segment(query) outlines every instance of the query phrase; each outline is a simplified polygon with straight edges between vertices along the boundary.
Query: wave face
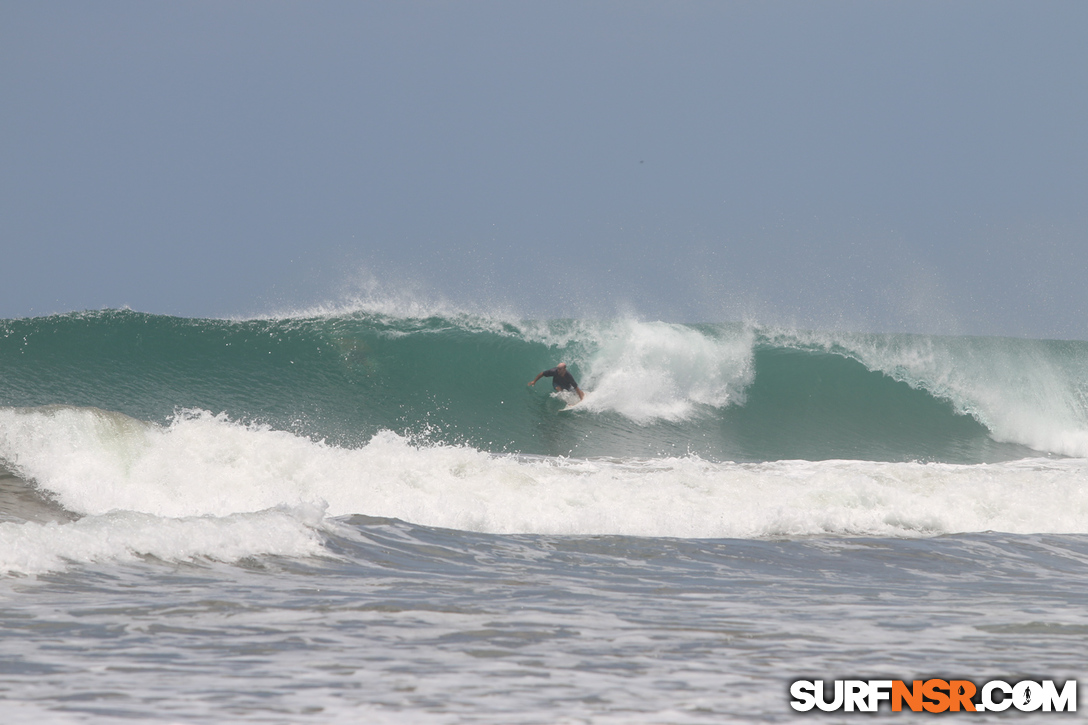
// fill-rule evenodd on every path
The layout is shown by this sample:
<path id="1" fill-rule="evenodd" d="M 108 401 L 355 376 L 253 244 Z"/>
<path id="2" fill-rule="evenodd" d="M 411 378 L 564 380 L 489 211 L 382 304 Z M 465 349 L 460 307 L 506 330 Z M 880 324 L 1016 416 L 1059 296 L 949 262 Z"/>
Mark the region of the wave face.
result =
<path id="1" fill-rule="evenodd" d="M 546 455 L 641 457 L 694 454 L 713 460 L 756 461 L 841 458 L 886 461 L 913 460 L 970 463 L 1020 458 L 1035 452 L 1088 456 L 1088 347 L 1087 343 L 988 338 L 803 333 L 729 325 L 682 325 L 630 321 L 525 323 L 466 316 L 409 318 L 362 313 L 320 318 L 238 321 L 180 319 L 123 311 L 109 311 L 0 322 L 0 405 L 11 407 L 69 406 L 98 408 L 165 425 L 181 410 L 204 410 L 339 445 L 360 445 L 382 430 L 433 443 L 468 445 L 486 451 Z M 556 415 L 565 402 L 548 397 L 548 378 L 530 390 L 525 382 L 562 359 L 569 363 L 590 398 L 572 414 Z"/>
<path id="2" fill-rule="evenodd" d="M 805 332 L 733 324 L 685 325 L 630 320 L 533 322 L 477 315 L 403 315 L 366 312 L 267 320 L 194 320 L 118 310 L 0 322 L 0 531 L 11 522 L 61 528 L 73 519 L 134 514 L 189 522 L 211 540 L 233 534 L 205 531 L 200 517 L 220 517 L 224 529 L 263 528 L 254 552 L 307 550 L 313 512 L 391 517 L 428 525 L 493 532 L 600 533 L 702 537 L 843 534 L 908 535 L 981 530 L 1088 532 L 1088 501 L 1082 502 L 1088 453 L 1088 343 L 1012 339 Z M 531 389 L 526 382 L 563 359 L 589 396 L 568 413 L 545 377 Z M 63 552 L 48 550 L 25 555 L 45 561 L 87 549 L 78 540 Z M 138 518 L 121 522 L 133 531 L 156 527 Z M 99 529 L 80 520 L 88 537 Z"/>

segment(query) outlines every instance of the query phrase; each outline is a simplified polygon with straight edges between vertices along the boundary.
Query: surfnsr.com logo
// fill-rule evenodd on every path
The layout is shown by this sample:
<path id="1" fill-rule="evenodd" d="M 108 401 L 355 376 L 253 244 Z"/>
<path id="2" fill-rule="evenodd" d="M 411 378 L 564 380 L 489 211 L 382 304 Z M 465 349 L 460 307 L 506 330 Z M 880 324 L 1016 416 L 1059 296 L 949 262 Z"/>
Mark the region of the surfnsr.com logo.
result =
<path id="1" fill-rule="evenodd" d="M 946 712 L 1000 712 L 1012 708 L 1024 712 L 1075 712 L 1077 708 L 1077 680 L 1065 681 L 1060 690 L 1053 680 L 1032 681 L 1026 680 L 1013 684 L 999 680 L 990 681 L 979 687 L 969 680 L 913 680 L 909 685 L 902 680 L 836 680 L 832 682 L 804 680 L 794 681 L 790 688 L 791 708 L 805 713 L 816 708 L 822 711 L 876 712 L 882 702 L 888 702 L 893 712 L 904 711 L 939 713 Z"/>

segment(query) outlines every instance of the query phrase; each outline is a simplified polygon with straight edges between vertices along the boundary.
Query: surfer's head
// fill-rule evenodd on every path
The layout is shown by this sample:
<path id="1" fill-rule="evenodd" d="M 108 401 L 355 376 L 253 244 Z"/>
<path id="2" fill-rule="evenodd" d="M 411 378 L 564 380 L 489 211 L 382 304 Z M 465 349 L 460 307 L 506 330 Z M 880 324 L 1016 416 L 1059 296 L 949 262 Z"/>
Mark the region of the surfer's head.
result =
<path id="1" fill-rule="evenodd" d="M 566 371 L 566 367 L 567 367 L 565 362 L 559 362 L 561 363 L 557 364 L 556 368 L 560 373 L 564 373 Z"/>

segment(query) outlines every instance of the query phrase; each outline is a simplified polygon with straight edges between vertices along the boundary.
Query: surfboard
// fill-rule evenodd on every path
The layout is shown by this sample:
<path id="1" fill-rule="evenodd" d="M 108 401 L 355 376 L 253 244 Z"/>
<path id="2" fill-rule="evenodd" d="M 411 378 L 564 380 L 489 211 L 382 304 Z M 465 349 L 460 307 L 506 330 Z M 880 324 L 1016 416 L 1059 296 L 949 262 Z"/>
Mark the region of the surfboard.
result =
<path id="1" fill-rule="evenodd" d="M 584 400 L 577 397 L 577 394 L 569 391 L 565 391 L 556 395 L 567 404 L 558 412 L 566 412 L 578 406 Z M 585 394 L 588 398 L 588 393 Z"/>

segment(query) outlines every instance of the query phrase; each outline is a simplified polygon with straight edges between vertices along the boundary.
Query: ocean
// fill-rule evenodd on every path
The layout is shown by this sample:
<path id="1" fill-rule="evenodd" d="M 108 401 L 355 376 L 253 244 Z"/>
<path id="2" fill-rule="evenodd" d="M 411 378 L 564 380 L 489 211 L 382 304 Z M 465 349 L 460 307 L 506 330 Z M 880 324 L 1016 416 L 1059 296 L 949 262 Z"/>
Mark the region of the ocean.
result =
<path id="1" fill-rule="evenodd" d="M 0 720 L 4 723 L 791 723 L 815 716 L 792 708 L 791 683 L 800 680 L 1084 680 L 1088 634 L 1088 342 L 803 330 L 743 323 L 681 324 L 632 318 L 527 320 L 514 315 L 368 306 L 253 319 L 188 319 L 115 309 L 0 321 Z M 589 395 L 572 411 L 537 373 L 563 360 Z M 941 715 L 973 722 L 1069 720 L 1068 714 L 1014 710 Z M 892 711 L 886 701 L 875 714 L 838 711 L 822 721 L 912 721 L 933 716 Z"/>

